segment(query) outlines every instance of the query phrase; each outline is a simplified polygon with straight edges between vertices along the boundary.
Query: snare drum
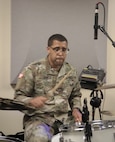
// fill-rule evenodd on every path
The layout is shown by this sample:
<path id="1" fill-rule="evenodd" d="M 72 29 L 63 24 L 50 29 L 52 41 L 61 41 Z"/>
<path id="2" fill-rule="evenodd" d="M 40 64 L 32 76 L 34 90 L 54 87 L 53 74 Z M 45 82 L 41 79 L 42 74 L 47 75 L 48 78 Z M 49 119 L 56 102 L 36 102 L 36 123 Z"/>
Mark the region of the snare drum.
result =
<path id="1" fill-rule="evenodd" d="M 92 142 L 100 142 L 104 141 L 115 142 L 115 120 L 103 120 L 105 121 L 99 120 L 95 120 L 91 122 L 92 130 L 93 135 L 91 139 L 92 139 Z"/>
<path id="2" fill-rule="evenodd" d="M 90 122 L 92 131 L 91 142 L 102 142 L 104 141 L 115 142 L 115 120 L 107 120 L 103 121 L 101 120 L 95 120 L 91 122 Z M 85 127 L 83 126 L 79 128 L 79 127 L 72 126 L 71 130 L 69 126 L 69 129 L 66 131 L 62 131 L 61 133 L 57 133 L 59 134 L 53 136 L 51 142 L 84 142 L 86 138 L 84 133 Z"/>
<path id="3" fill-rule="evenodd" d="M 17 138 L 10 137 L 4 136 L 0 136 L 0 142 L 23 142 L 23 141 Z"/>
<path id="4" fill-rule="evenodd" d="M 61 125 L 60 131 L 61 131 L 63 132 L 59 133 L 58 134 L 53 136 L 51 142 L 83 142 L 84 140 L 84 125 L 75 125 L 67 126 L 68 125 L 62 127 Z"/>

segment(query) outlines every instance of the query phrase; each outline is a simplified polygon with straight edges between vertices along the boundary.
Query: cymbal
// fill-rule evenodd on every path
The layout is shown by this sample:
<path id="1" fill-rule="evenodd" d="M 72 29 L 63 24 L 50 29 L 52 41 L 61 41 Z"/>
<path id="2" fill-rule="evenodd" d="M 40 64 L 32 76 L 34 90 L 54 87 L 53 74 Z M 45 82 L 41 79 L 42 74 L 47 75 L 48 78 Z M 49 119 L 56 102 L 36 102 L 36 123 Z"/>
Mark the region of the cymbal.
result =
<path id="1" fill-rule="evenodd" d="M 115 116 L 115 112 L 105 110 L 100 112 L 104 115 L 112 116 Z"/>
<path id="2" fill-rule="evenodd" d="M 110 84 L 108 85 L 104 85 L 96 88 L 95 90 L 99 90 L 106 89 L 111 89 L 115 88 L 115 84 Z"/>
<path id="3" fill-rule="evenodd" d="M 3 98 L 0 98 L 0 110 L 20 110 L 18 111 L 25 110 L 32 110 L 30 111 L 35 110 L 35 108 L 31 106 L 27 105 L 22 102 L 15 100 Z"/>

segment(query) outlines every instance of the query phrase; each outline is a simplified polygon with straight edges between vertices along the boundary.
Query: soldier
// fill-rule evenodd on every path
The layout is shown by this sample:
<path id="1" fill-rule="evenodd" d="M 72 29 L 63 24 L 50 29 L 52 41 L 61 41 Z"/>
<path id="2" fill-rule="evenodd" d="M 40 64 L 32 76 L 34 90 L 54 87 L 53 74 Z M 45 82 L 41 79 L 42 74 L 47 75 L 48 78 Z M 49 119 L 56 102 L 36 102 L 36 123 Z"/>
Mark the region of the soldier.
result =
<path id="1" fill-rule="evenodd" d="M 81 122 L 82 120 L 82 116 L 79 110 L 80 110 L 81 106 L 81 97 L 80 86 L 75 68 L 65 61 L 68 51 L 69 53 L 68 42 L 67 40 L 63 35 L 59 34 L 53 34 L 48 40 L 48 44 L 47 51 L 48 53 L 47 57 L 36 62 L 34 62 L 25 67 L 21 73 L 19 74 L 17 83 L 15 89 L 15 99 L 25 103 L 26 104 L 35 108 L 32 112 L 28 110 L 29 111 L 22 111 L 25 112 L 25 113 L 23 121 L 24 127 L 24 138 L 26 142 L 47 142 L 51 141 L 52 136 L 59 132 L 58 130 L 60 125 L 65 123 L 69 121 L 69 117 L 73 118 L 74 122 Z"/>

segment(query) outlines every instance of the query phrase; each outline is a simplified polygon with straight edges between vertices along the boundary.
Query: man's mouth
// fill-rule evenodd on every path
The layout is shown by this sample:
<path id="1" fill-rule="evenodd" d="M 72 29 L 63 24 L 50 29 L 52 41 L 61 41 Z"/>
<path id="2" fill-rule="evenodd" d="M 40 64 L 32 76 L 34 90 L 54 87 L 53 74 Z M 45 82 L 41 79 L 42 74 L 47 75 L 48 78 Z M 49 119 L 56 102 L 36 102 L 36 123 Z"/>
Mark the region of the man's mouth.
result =
<path id="1" fill-rule="evenodd" d="M 65 59 L 61 58 L 57 58 L 56 61 L 63 61 Z"/>

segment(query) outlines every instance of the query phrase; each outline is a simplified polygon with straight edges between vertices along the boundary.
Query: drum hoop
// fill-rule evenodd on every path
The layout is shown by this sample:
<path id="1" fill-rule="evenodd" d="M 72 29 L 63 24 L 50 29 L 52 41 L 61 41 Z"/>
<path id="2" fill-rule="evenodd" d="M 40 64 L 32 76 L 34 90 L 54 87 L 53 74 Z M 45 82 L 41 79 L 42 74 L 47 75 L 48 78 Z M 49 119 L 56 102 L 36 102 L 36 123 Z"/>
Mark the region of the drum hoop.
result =
<path id="1" fill-rule="evenodd" d="M 91 122 L 92 129 L 94 130 L 95 128 L 95 130 L 98 129 L 102 130 L 105 129 L 115 128 L 115 120 L 95 120 Z"/>
<path id="2" fill-rule="evenodd" d="M 9 140 L 9 142 L 24 142 L 18 138 L 10 137 L 4 136 L 0 136 L 0 140 Z"/>

